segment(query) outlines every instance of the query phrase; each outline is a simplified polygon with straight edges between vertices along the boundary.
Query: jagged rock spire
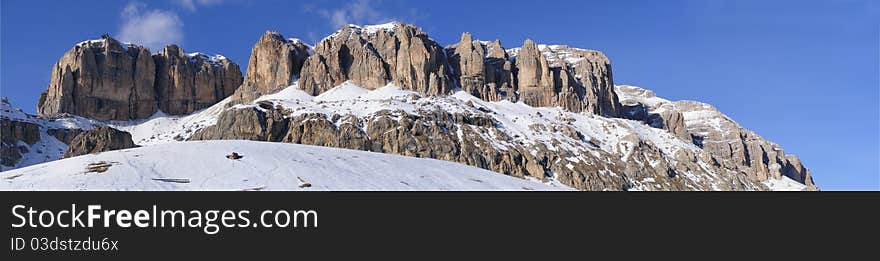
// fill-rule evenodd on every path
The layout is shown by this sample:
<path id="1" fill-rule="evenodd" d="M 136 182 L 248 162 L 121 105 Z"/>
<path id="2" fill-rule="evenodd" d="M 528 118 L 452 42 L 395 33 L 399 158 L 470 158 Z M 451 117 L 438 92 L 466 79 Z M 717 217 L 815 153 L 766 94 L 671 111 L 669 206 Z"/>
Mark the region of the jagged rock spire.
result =
<path id="1" fill-rule="evenodd" d="M 245 102 L 253 100 L 262 95 L 274 93 L 292 84 L 299 76 L 304 63 L 312 51 L 311 47 L 296 39 L 287 39 L 278 32 L 268 31 L 254 44 L 242 88 L 235 95 L 235 100 Z"/>

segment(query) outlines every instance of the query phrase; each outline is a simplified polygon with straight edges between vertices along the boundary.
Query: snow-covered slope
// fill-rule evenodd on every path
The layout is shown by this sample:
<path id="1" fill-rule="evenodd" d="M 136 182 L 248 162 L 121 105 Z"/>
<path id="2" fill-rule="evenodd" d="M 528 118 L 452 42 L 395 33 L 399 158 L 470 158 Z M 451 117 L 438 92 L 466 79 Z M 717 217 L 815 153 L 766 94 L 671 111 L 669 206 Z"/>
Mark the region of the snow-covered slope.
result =
<path id="1" fill-rule="evenodd" d="M 802 184 L 787 177 L 784 176 L 779 179 L 769 179 L 762 182 L 765 185 L 774 191 L 803 191 L 808 189 L 806 185 Z"/>
<path id="2" fill-rule="evenodd" d="M 5 102 L 0 102 L 0 119 L 32 123 L 40 125 L 47 128 L 54 129 L 70 128 L 89 129 L 93 128 L 102 124 L 102 122 L 76 116 L 70 116 L 58 119 L 53 119 L 51 120 L 28 114 L 19 108 Z"/>
<path id="3" fill-rule="evenodd" d="M 186 140 L 198 129 L 215 124 L 218 117 L 222 112 L 230 101 L 229 97 L 210 107 L 189 115 L 179 116 L 170 116 L 165 114 L 160 111 L 148 119 L 132 121 L 114 121 L 102 122 L 102 124 L 131 133 L 134 143 L 141 146 L 145 146 L 170 142 Z"/>
<path id="4" fill-rule="evenodd" d="M 449 96 L 439 96 L 423 97 L 417 93 L 392 85 L 372 90 L 368 90 L 348 82 L 313 98 L 293 85 L 275 94 L 262 97 L 256 101 L 271 102 L 292 111 L 289 117 L 309 113 L 321 113 L 327 115 L 354 115 L 360 117 L 369 117 L 380 111 L 399 111 L 412 114 L 421 111 L 441 110 L 449 112 L 480 114 L 487 112 L 502 125 L 501 129 L 521 143 L 548 143 L 549 147 L 564 146 L 574 150 L 581 148 L 582 142 L 551 144 L 551 140 L 568 141 L 564 134 L 536 129 L 534 125 L 552 126 L 572 120 L 571 126 L 597 140 L 603 150 L 616 153 L 628 151 L 626 146 L 621 146 L 622 139 L 630 135 L 634 135 L 661 145 L 661 149 L 670 155 L 681 149 L 697 150 L 694 145 L 677 139 L 667 132 L 633 121 L 579 113 L 572 113 L 559 108 L 532 107 L 521 102 L 513 103 L 508 101 L 488 102 L 461 91 Z M 238 105 L 238 108 L 257 105 Z"/>
<path id="5" fill-rule="evenodd" d="M 258 103 L 284 108 L 287 118 L 313 113 L 324 114 L 329 120 L 335 115 L 352 115 L 362 122 L 365 131 L 377 115 L 390 113 L 393 118 L 439 110 L 462 115 L 480 115 L 493 119 L 496 130 L 487 131 L 463 124 L 454 124 L 459 140 L 476 138 L 488 142 L 488 146 L 500 151 L 525 146 L 533 156 L 549 152 L 565 155 L 548 164 L 564 167 L 548 170 L 548 180 L 558 183 L 557 176 L 567 172 L 580 173 L 590 171 L 616 178 L 625 178 L 630 190 L 648 190 L 669 189 L 672 179 L 648 174 L 632 175 L 633 168 L 673 166 L 692 163 L 678 176 L 682 183 L 678 189 L 699 190 L 725 190 L 730 188 L 719 184 L 735 182 L 730 173 L 711 166 L 700 157 L 703 149 L 662 129 L 652 127 L 642 122 L 617 118 L 610 118 L 584 113 L 573 113 L 560 108 L 531 107 L 525 104 L 506 101 L 492 102 L 484 101 L 465 92 L 457 92 L 452 95 L 423 97 L 419 94 L 393 85 L 371 90 L 347 82 L 317 96 L 311 96 L 293 85 L 279 92 L 259 98 L 253 103 L 228 106 L 228 99 L 206 109 L 187 116 L 169 116 L 159 113 L 146 120 L 117 122 L 102 122 L 73 117 L 51 121 L 13 111 L 3 113 L 5 117 L 16 117 L 48 126 L 63 125 L 69 127 L 89 129 L 97 125 L 106 125 L 129 132 L 136 144 L 150 148 L 156 146 L 171 148 L 190 138 L 195 133 L 216 123 L 220 115 L 226 110 L 249 108 L 263 110 Z M 753 182 L 744 189 L 798 189 L 777 179 L 763 183 Z M 59 159 L 62 152 L 49 155 L 27 156 L 16 168 Z M 654 112 L 660 111 L 669 101 L 649 95 L 638 96 L 638 101 L 654 108 Z M 46 145 L 61 151 L 67 146 L 50 137 L 46 141 L 59 143 Z M 658 150 L 656 155 L 644 155 L 646 143 Z M 690 127 L 694 115 L 686 114 L 685 119 Z M 620 101 L 627 103 L 634 98 L 623 95 Z M 177 185 L 187 189 L 199 189 L 191 185 Z M 467 132 L 479 137 L 465 137 Z M 596 170 L 582 169 L 594 165 Z M 333 120 L 337 127 L 343 122 Z M 199 143 L 181 143 L 187 146 Z M 470 127 L 472 131 L 461 132 Z M 544 148 L 544 152 L 534 150 Z"/>
<path id="6" fill-rule="evenodd" d="M 559 184 L 548 184 L 511 177 L 481 169 L 444 161 L 323 147 L 290 144 L 247 141 L 201 141 L 197 142 L 177 142 L 75 157 L 1 173 L 0 189 L 5 190 L 307 190 L 560 190 L 571 190 Z M 233 152 L 243 155 L 242 159 L 232 160 L 225 156 Z"/>
<path id="7" fill-rule="evenodd" d="M 28 114 L 21 110 L 7 103 L 0 102 L 0 119 L 38 125 L 40 130 L 40 139 L 32 145 L 22 143 L 17 145 L 26 147 L 27 153 L 22 153 L 20 161 L 12 166 L 0 165 L 0 171 L 6 171 L 60 159 L 68 148 L 66 144 L 49 134 L 50 130 L 74 129 L 79 130 L 90 130 L 98 126 L 108 126 L 131 133 L 133 141 L 138 145 L 143 146 L 184 140 L 195 131 L 206 126 L 213 125 L 221 112 L 229 101 L 226 99 L 213 106 L 186 116 L 169 116 L 159 111 L 148 119 L 129 121 L 101 121 L 70 115 L 57 119 L 47 119 Z"/>

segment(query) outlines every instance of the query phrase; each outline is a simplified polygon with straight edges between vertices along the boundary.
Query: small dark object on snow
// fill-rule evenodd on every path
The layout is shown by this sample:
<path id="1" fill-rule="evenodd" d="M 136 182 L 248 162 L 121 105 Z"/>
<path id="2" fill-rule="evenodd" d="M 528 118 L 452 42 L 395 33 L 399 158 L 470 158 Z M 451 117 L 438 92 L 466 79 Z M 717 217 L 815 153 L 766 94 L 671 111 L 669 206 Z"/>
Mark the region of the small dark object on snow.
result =
<path id="1" fill-rule="evenodd" d="M 87 173 L 101 173 L 106 172 L 109 168 L 110 167 L 115 164 L 118 164 L 118 162 L 113 162 L 99 161 L 101 162 L 92 163 L 88 164 L 87 169 Z"/>
<path id="2" fill-rule="evenodd" d="M 298 176 L 297 175 L 297 179 L 304 184 L 299 185 L 299 188 L 308 188 L 312 186 L 311 184 L 307 182 L 302 178 Z"/>
<path id="3" fill-rule="evenodd" d="M 234 160 L 237 160 L 242 158 L 244 157 L 236 152 L 232 152 L 232 154 L 228 155 L 226 155 L 226 158 Z"/>
<path id="4" fill-rule="evenodd" d="M 184 178 L 183 179 L 179 178 L 153 178 L 152 180 L 161 182 L 180 183 L 188 183 L 192 182 L 188 179 Z"/>

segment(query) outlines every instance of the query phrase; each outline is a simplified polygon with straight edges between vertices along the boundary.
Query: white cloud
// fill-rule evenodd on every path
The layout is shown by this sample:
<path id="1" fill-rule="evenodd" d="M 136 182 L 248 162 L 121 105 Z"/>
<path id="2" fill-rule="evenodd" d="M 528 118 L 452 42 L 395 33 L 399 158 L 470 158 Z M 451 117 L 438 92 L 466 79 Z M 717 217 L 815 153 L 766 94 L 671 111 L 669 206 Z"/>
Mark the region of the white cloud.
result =
<path id="1" fill-rule="evenodd" d="M 173 0 L 174 3 L 190 11 L 196 11 L 199 5 L 200 6 L 209 6 L 221 4 L 224 0 Z"/>
<path id="2" fill-rule="evenodd" d="M 133 1 L 128 3 L 121 13 L 121 18 L 122 22 L 118 36 L 124 42 L 129 42 L 143 45 L 147 47 L 152 51 L 161 50 L 166 44 L 180 44 L 183 39 L 183 24 L 180 18 L 174 12 L 154 9 L 147 10 L 146 5 L 140 2 Z"/>
<path id="3" fill-rule="evenodd" d="M 335 28 L 340 28 L 348 24 L 366 24 L 386 22 L 390 20 L 380 11 L 375 7 L 379 5 L 379 1 L 365 0 L 354 0 L 337 9 L 331 10 L 318 10 L 318 13 L 325 18 L 329 20 L 330 24 Z"/>

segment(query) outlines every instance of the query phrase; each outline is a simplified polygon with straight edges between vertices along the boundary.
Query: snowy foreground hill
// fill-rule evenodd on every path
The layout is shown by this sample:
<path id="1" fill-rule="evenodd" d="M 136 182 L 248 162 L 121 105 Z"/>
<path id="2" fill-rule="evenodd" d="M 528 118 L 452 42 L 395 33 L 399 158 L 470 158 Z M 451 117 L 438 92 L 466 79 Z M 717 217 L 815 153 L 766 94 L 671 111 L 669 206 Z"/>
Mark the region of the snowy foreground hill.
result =
<path id="1" fill-rule="evenodd" d="M 291 144 L 244 141 L 198 141 L 194 142 L 179 142 L 80 156 L 4 172 L 0 184 L 0 190 L 239 190 L 246 191 L 269 190 L 311 191 L 388 190 L 572 190 L 562 185 L 521 179 L 451 162 L 333 148 Z M 243 158 L 232 160 L 225 157 L 233 152 L 240 154 Z"/>

